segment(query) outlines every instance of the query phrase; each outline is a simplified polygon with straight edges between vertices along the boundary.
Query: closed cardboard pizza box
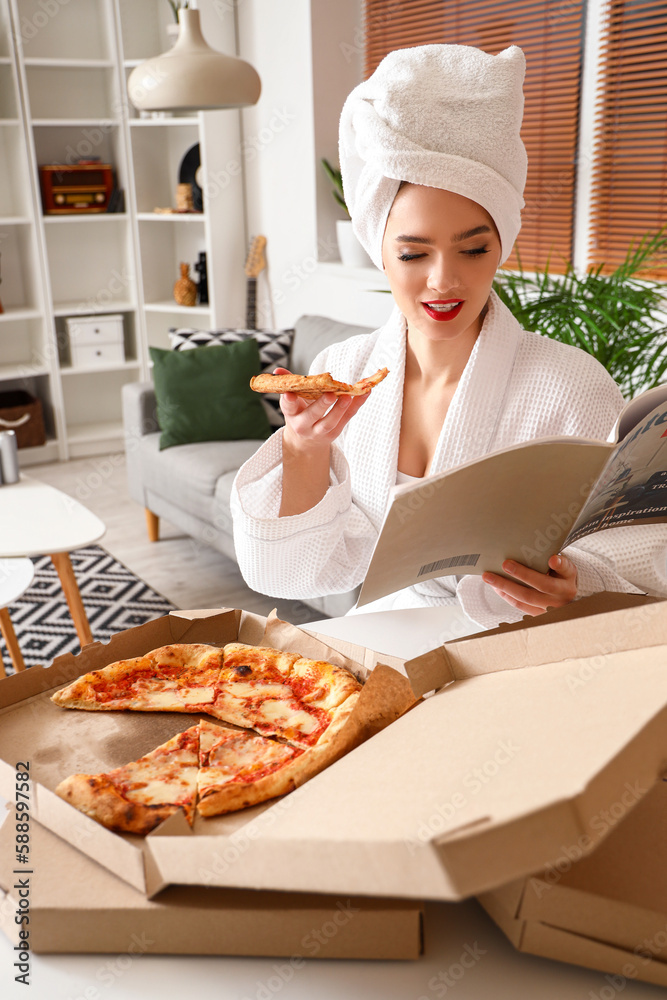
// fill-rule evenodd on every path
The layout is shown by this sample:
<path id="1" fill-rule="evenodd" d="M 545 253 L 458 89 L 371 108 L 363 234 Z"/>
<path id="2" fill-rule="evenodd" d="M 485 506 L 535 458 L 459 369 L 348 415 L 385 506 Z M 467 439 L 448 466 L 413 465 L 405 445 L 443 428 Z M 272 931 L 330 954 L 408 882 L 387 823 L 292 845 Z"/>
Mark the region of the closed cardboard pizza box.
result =
<path id="1" fill-rule="evenodd" d="M 35 863 L 28 870 L 15 872 L 15 815 L 12 811 L 0 829 L 0 928 L 14 945 L 21 945 L 20 930 L 28 937 L 30 950 L 36 953 L 184 954 L 285 957 L 299 964 L 305 958 L 417 959 L 422 949 L 422 907 L 418 902 L 403 900 L 371 900 L 360 898 L 196 887 L 170 886 L 151 900 L 41 826 L 33 823 L 30 840 Z M 29 909 L 21 906 L 21 885 L 28 890 Z"/>
<path id="2" fill-rule="evenodd" d="M 652 787 L 628 816 L 617 822 L 615 813 L 607 810 L 598 817 L 600 825 L 608 824 L 612 829 L 608 836 L 592 854 L 582 858 L 581 844 L 573 844 L 546 869 L 535 876 L 520 880 L 480 896 L 481 903 L 518 950 L 606 971 L 618 993 L 634 978 L 667 987 L 667 781 L 663 780 Z"/>
<path id="3" fill-rule="evenodd" d="M 579 602 L 569 615 L 544 616 L 538 625 L 450 642 L 408 662 L 374 667 L 367 688 L 386 698 L 381 720 L 368 738 L 291 795 L 252 810 L 196 823 L 192 831 L 178 814 L 144 839 L 110 833 L 54 795 L 53 788 L 64 775 L 89 768 L 85 762 L 121 752 L 130 760 L 148 737 L 154 747 L 158 728 L 167 722 L 140 714 L 64 712 L 49 701 L 51 690 L 89 669 L 173 641 L 261 641 L 265 620 L 239 612 L 182 612 L 116 636 L 106 647 L 95 645 L 40 672 L 35 668 L 0 685 L 0 758 L 0 794 L 10 797 L 21 733 L 34 770 L 32 809 L 40 822 L 149 896 L 172 884 L 406 898 L 453 900 L 485 892 L 543 869 L 562 855 L 564 846 L 585 840 L 584 854 L 591 854 L 609 833 L 597 820 L 603 810 L 619 810 L 628 817 L 667 768 L 667 602 L 637 603 L 605 612 L 606 601 Z M 360 664 L 387 660 L 370 651 L 336 644 Z M 403 667 L 420 701 L 407 710 Z M 295 629 L 283 638 L 297 650 L 308 640 Z"/>

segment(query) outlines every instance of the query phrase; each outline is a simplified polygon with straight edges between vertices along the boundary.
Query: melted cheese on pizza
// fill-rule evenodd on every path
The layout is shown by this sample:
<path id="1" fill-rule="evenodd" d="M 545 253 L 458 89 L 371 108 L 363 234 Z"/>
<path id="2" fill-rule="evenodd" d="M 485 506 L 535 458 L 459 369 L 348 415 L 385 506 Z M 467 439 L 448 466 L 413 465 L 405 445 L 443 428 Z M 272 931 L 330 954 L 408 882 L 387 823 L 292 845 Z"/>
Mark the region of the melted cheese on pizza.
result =
<path id="1" fill-rule="evenodd" d="M 223 729 L 203 721 L 200 725 L 200 768 L 198 780 L 198 791 L 200 798 L 231 783 L 253 783 L 277 770 L 301 754 L 301 750 L 250 733 Z"/>
<path id="2" fill-rule="evenodd" d="M 138 760 L 108 772 L 107 777 L 126 799 L 148 805 L 159 805 L 167 803 L 181 804 L 193 799 L 199 763 L 198 749 L 199 727 L 195 726 L 175 737 Z"/>

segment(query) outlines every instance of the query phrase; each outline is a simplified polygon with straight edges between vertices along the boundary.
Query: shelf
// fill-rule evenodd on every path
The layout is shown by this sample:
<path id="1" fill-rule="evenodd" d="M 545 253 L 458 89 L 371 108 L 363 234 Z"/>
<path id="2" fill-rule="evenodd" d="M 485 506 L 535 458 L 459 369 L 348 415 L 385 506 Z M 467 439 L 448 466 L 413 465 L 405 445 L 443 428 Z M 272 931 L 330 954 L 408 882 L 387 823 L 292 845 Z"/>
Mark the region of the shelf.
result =
<path id="1" fill-rule="evenodd" d="M 57 118 L 45 118 L 33 119 L 32 124 L 35 127 L 72 127 L 77 128 L 85 126 L 98 128 L 119 127 L 121 123 L 118 119 L 101 117 L 99 118 L 69 118 L 65 119 Z"/>
<path id="2" fill-rule="evenodd" d="M 19 119 L 15 118 L 0 118 L 0 126 L 16 126 L 20 124 Z"/>
<path id="3" fill-rule="evenodd" d="M 93 303 L 82 303 L 81 301 L 67 302 L 54 303 L 53 316 L 90 315 L 107 314 L 132 311 L 136 309 L 136 304 L 125 300 L 119 300 L 110 302 L 97 306 Z"/>
<path id="4" fill-rule="evenodd" d="M 101 220 L 111 221 L 128 220 L 128 213 L 110 213 L 106 212 L 92 213 L 85 213 L 71 213 L 60 215 L 44 215 L 43 220 L 46 225 L 53 225 L 66 224 L 74 222 L 80 222 L 103 221 Z"/>
<path id="5" fill-rule="evenodd" d="M 31 224 L 31 219 L 27 217 L 19 216 L 8 216 L 6 217 L 0 217 L 0 226 L 15 225 L 24 225 Z"/>
<path id="6" fill-rule="evenodd" d="M 2 313 L 0 313 L 0 323 L 26 320 L 40 318 L 42 314 L 39 310 L 32 308 L 17 308 L 9 307 Z"/>
<path id="7" fill-rule="evenodd" d="M 106 422 L 70 425 L 67 428 L 67 438 L 69 443 L 79 443 L 90 442 L 113 439 L 123 436 L 123 426 L 122 421 L 115 421 L 111 422 Z"/>
<path id="8" fill-rule="evenodd" d="M 108 365 L 93 365 L 76 367 L 66 366 L 60 367 L 60 372 L 62 376 L 66 376 L 84 374 L 95 374 L 113 371 L 136 370 L 141 367 L 141 363 L 137 360 L 131 360 Z"/>
<path id="9" fill-rule="evenodd" d="M 73 59 L 49 57 L 43 57 L 41 58 L 25 58 L 24 63 L 26 67 L 69 68 L 113 68 L 115 64 L 111 60 L 101 59 Z"/>
<path id="10" fill-rule="evenodd" d="M 181 126 L 185 125 L 194 126 L 198 126 L 200 120 L 196 117 L 191 116 L 173 117 L 161 118 L 134 118 L 129 120 L 130 128 L 138 127 L 175 126 Z"/>
<path id="11" fill-rule="evenodd" d="M 164 213 L 142 212 L 137 214 L 138 221 L 147 221 L 152 222 L 157 221 L 166 222 L 176 221 L 188 223 L 189 222 L 206 222 L 206 214 L 197 212 L 189 213 Z"/>
<path id="12" fill-rule="evenodd" d="M 194 306 L 190 307 L 178 305 L 176 302 L 167 300 L 163 302 L 145 303 L 145 312 L 168 313 L 181 313 L 185 315 L 208 315 L 210 312 L 210 306 L 206 305 L 202 306 Z"/>
<path id="13" fill-rule="evenodd" d="M 48 368 L 35 365 L 29 362 L 12 365 L 0 365 L 0 382 L 18 379 L 24 379 L 27 377 L 35 377 L 49 374 Z"/>

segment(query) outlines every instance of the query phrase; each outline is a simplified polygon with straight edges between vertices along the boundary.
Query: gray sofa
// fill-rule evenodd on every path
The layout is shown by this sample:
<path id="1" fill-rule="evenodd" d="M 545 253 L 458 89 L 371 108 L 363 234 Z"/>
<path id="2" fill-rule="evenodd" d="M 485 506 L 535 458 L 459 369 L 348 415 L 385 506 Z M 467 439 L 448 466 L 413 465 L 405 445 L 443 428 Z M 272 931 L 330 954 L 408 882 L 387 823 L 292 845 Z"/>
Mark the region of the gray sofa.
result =
<path id="1" fill-rule="evenodd" d="M 131 497 L 145 508 L 149 535 L 152 541 L 159 541 L 159 518 L 164 518 L 194 538 L 217 549 L 235 560 L 230 505 L 231 488 L 237 470 L 257 449 L 261 442 L 253 440 L 215 441 L 177 446 L 160 451 L 155 396 L 152 383 L 130 383 L 122 386 L 123 415 L 129 490 Z M 356 334 L 369 332 L 369 328 L 344 324 L 319 316 L 303 316 L 296 322 L 290 362 L 291 371 L 306 373 L 315 357 L 323 348 Z M 344 614 L 356 601 L 356 593 L 316 596 L 302 602 L 325 615 L 336 616 Z"/>

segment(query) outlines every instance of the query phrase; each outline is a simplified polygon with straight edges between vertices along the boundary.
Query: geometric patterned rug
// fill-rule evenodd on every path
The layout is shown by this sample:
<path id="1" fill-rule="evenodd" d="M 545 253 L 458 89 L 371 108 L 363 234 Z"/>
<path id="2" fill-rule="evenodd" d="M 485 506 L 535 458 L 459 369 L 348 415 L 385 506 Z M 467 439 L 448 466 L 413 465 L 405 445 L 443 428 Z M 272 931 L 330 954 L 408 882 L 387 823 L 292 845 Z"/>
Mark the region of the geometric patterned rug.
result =
<path id="1" fill-rule="evenodd" d="M 94 640 L 107 641 L 116 633 L 164 615 L 175 609 L 174 605 L 155 591 L 100 546 L 94 545 L 72 551 L 70 557 Z M 39 556 L 32 559 L 36 571 L 31 586 L 8 610 L 27 667 L 39 664 L 48 666 L 54 658 L 66 652 L 79 653 L 80 645 L 56 570 L 49 556 Z M 0 633 L 0 645 L 6 673 L 11 674 L 14 668 Z"/>

